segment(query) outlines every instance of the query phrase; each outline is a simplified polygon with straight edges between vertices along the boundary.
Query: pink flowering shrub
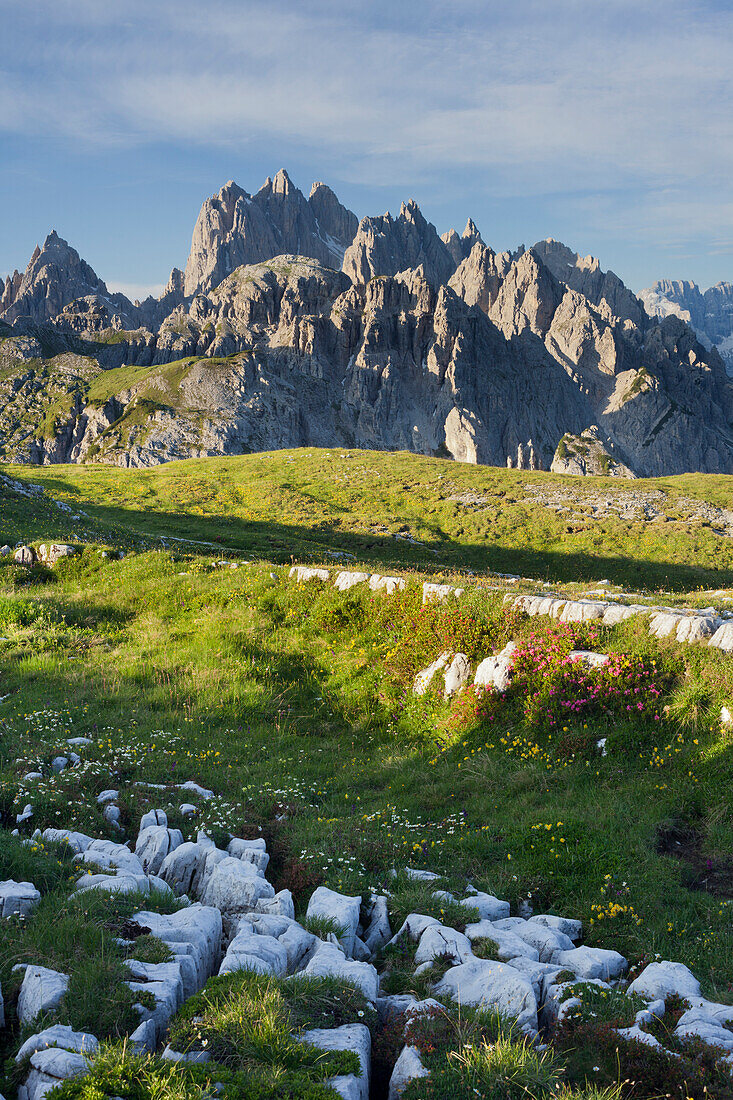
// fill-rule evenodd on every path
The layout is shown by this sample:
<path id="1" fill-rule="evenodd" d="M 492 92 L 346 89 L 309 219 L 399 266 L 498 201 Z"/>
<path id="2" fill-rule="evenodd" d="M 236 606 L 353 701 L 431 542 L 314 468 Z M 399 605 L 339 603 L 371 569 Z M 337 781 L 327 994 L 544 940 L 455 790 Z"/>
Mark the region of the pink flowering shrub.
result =
<path id="1" fill-rule="evenodd" d="M 571 650 L 578 648 L 579 632 L 575 624 L 558 624 L 546 630 L 531 634 L 518 645 L 514 655 L 514 688 L 523 698 L 523 714 L 528 723 L 540 729 L 562 727 L 567 721 L 592 717 L 639 718 L 658 721 L 662 689 L 662 676 L 655 664 L 634 655 L 610 653 L 606 663 L 598 667 L 591 667 L 580 658 L 571 657 Z M 586 628 L 582 642 L 587 646 L 596 640 L 593 631 Z"/>

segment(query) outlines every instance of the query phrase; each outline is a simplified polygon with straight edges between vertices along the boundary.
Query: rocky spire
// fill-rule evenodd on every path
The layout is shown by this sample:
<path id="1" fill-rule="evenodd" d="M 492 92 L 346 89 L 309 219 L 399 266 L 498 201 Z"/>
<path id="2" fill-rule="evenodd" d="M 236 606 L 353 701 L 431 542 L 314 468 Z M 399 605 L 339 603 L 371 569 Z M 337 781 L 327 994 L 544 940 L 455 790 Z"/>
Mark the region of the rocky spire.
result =
<path id="1" fill-rule="evenodd" d="M 436 287 L 447 282 L 456 266 L 452 255 L 432 224 L 427 222 L 415 200 L 402 204 L 398 217 L 394 219 L 389 215 L 362 219 L 353 242 L 345 252 L 343 269 L 355 283 L 367 282 L 376 275 L 394 275 L 401 271 L 423 265 L 428 283 Z"/>
<path id="2" fill-rule="evenodd" d="M 107 286 L 70 245 L 53 230 L 47 237 L 42 248 L 36 247 L 26 270 L 18 283 L 17 271 L 10 281 L 10 288 L 7 279 L 3 290 L 2 315 L 7 322 L 22 316 L 27 316 L 37 322 L 44 322 L 57 316 L 67 304 L 78 298 L 96 294 L 108 295 Z"/>

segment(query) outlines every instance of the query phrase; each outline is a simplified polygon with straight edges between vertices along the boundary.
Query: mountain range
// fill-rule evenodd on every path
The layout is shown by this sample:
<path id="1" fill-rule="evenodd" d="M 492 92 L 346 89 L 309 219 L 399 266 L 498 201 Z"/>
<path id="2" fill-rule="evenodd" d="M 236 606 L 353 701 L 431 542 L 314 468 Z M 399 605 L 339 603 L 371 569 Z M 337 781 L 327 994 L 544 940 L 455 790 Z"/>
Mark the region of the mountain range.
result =
<path id="1" fill-rule="evenodd" d="M 701 294 L 693 284 L 661 283 L 639 298 L 593 257 L 581 257 L 552 238 L 513 252 L 493 252 L 470 219 L 461 235 L 453 229 L 441 236 L 411 200 L 398 213 L 357 219 L 324 183 L 315 183 L 307 199 L 282 170 L 251 195 L 232 181 L 204 202 L 195 225 L 185 272 L 174 268 L 163 295 L 140 302 L 112 292 L 76 251 L 53 231 L 35 251 L 24 273 L 15 272 L 0 285 L 0 458 L 24 463 L 101 462 L 144 467 L 180 458 L 312 445 L 402 449 L 469 462 L 578 473 L 650 476 L 694 470 L 733 473 L 733 386 L 717 348 L 733 296 Z"/>

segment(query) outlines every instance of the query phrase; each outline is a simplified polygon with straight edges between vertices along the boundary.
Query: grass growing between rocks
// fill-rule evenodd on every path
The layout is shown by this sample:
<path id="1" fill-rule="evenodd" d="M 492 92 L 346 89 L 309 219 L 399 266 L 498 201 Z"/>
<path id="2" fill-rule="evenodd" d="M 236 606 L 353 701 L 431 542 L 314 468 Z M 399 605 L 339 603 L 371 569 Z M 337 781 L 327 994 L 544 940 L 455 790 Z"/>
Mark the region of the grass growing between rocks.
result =
<path id="1" fill-rule="evenodd" d="M 467 883 L 501 897 L 583 920 L 586 942 L 623 951 L 637 970 L 656 954 L 687 963 L 714 1000 L 733 999 L 733 860 L 733 736 L 718 721 L 721 704 L 732 702 L 731 658 L 716 650 L 650 638 L 643 619 L 608 628 L 589 624 L 565 628 L 506 610 L 502 592 L 468 589 L 460 601 L 422 607 L 418 582 L 391 596 L 360 587 L 342 595 L 319 583 L 296 585 L 268 562 L 224 570 L 193 554 L 148 551 L 113 562 L 91 549 L 49 571 L 0 564 L 0 815 L 6 831 L 29 802 L 34 814 L 21 830 L 63 825 L 112 839 L 135 838 L 141 812 L 159 805 L 188 840 L 203 826 L 219 844 L 229 835 L 265 837 L 272 857 L 268 875 L 275 886 L 292 888 L 301 917 L 313 888 L 321 882 L 351 894 L 388 889 L 393 928 L 414 909 L 462 929 L 471 914 L 392 869 L 411 865 L 439 872 L 438 887 L 463 898 Z M 72 867 L 63 851 L 31 852 L 0 831 L 0 877 L 28 879 L 45 894 L 38 913 L 3 939 L 0 973 L 12 1022 L 15 986 L 7 971 L 18 960 L 77 971 L 78 1009 L 62 1019 L 84 1027 L 95 995 L 110 981 L 106 970 L 84 976 L 75 940 L 117 968 L 124 954 L 110 943 L 116 933 L 91 910 L 81 918 L 68 894 Z M 506 696 L 468 691 L 448 702 L 435 689 L 422 698 L 411 695 L 412 677 L 446 649 L 462 650 L 475 662 L 512 640 L 519 642 L 518 676 Z M 54 775 L 50 762 L 78 735 L 91 737 L 78 765 Z M 612 653 L 611 667 L 591 672 L 568 663 L 572 647 Z M 106 788 L 120 789 L 121 835 L 103 818 L 96 796 Z M 383 960 L 395 989 L 418 988 L 408 959 Z M 153 1059 L 138 1071 L 166 1095 L 170 1070 Z M 120 1035 L 128 1007 L 115 1006 L 103 1031 Z M 216 792 L 210 801 L 176 786 L 187 779 Z M 78 930 L 52 945 L 49 928 L 56 920 Z M 179 812 L 183 801 L 197 805 L 192 820 Z M 204 1088 L 192 1069 L 184 1089 Z M 128 1073 L 128 1054 L 117 1054 L 119 1073 Z M 470 561 L 454 538 L 455 560 Z M 81 469 L 78 478 L 114 473 Z"/>

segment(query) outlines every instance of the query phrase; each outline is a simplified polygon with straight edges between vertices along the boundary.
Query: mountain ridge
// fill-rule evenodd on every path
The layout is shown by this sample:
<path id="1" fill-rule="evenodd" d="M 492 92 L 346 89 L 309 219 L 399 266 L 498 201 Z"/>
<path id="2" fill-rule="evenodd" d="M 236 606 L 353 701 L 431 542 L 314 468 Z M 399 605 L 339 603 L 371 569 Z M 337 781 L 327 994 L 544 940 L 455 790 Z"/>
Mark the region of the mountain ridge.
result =
<path id="1" fill-rule="evenodd" d="M 283 169 L 251 196 L 231 180 L 200 208 L 185 273 L 175 268 L 162 296 L 139 304 L 113 293 L 71 246 L 54 234 L 35 252 L 24 274 L 4 283 L 0 356 L 0 455 L 22 462 L 104 461 L 122 465 L 153 465 L 176 458 L 315 444 L 410 450 L 469 462 L 537 469 L 607 470 L 625 476 L 673 473 L 691 469 L 733 473 L 733 390 L 719 356 L 677 316 L 650 318 L 639 298 L 593 257 L 581 257 L 552 238 L 512 253 L 494 253 L 470 218 L 461 236 L 451 229 L 441 237 L 412 199 L 397 214 L 357 219 L 324 183 L 314 183 L 307 200 Z M 582 459 L 591 439 L 594 462 Z M 577 461 L 566 462 L 569 439 Z M 285 240 L 295 248 L 272 253 Z"/>

